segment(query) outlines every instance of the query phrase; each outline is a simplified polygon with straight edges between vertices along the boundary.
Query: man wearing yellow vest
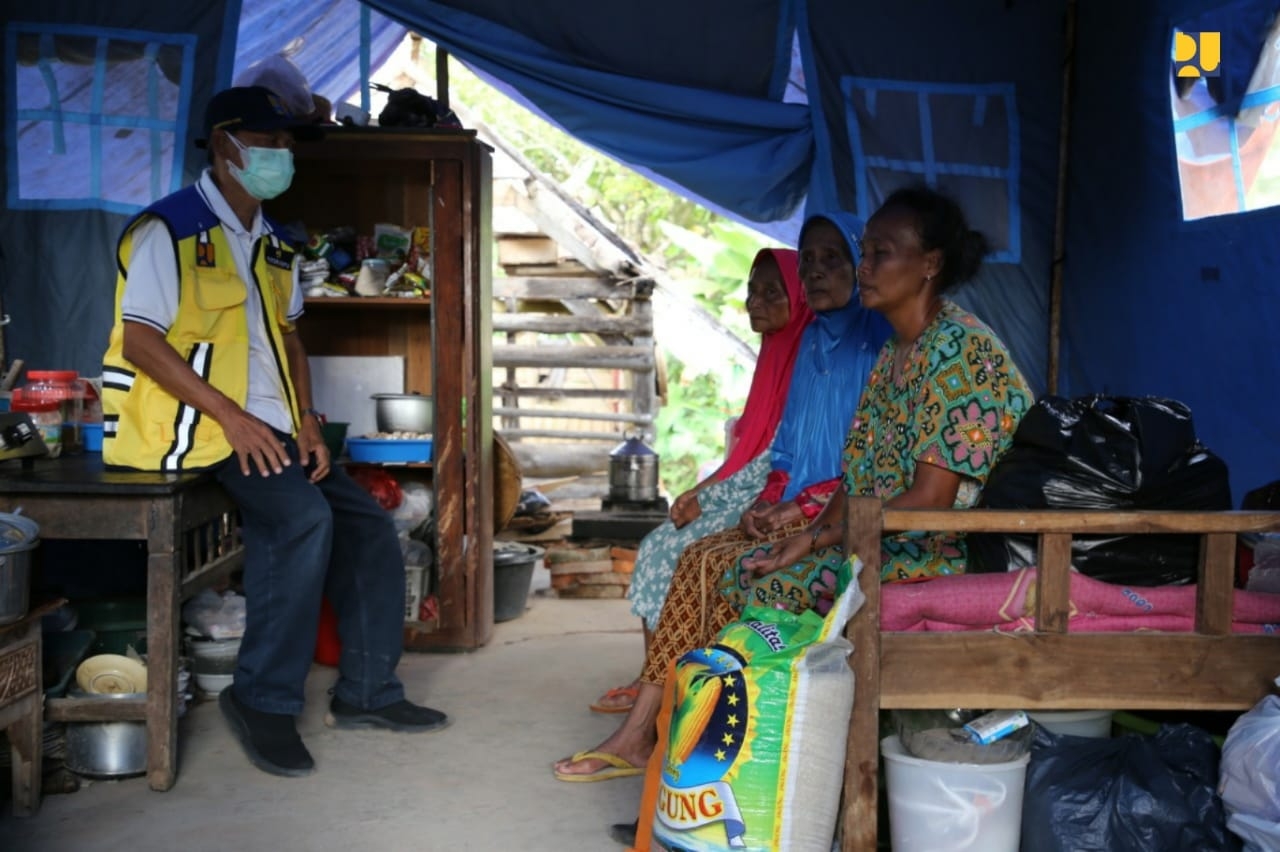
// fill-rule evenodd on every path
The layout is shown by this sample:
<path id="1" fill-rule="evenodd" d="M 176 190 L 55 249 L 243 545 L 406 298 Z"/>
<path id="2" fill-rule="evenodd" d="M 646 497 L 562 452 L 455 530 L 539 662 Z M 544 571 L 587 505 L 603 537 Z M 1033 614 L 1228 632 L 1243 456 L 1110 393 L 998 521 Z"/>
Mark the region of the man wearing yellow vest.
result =
<path id="1" fill-rule="evenodd" d="M 210 469 L 239 506 L 245 547 L 244 584 L 248 616 L 233 685 L 219 695 L 221 710 L 254 766 L 279 776 L 309 775 L 315 763 L 295 729 L 315 644 L 322 594 L 337 610 L 342 653 L 326 723 L 338 728 L 377 727 L 400 731 L 435 731 L 449 722 L 442 712 L 408 703 L 395 672 L 401 653 L 405 584 L 401 551 L 391 517 L 339 468 L 332 468 L 312 399 L 307 357 L 294 325 L 303 314 L 294 253 L 262 211 L 261 202 L 286 191 L 293 175 L 292 146 L 300 121 L 265 87 L 240 87 L 220 91 L 207 106 L 204 129 L 211 162 L 196 184 L 158 201 L 129 222 L 119 242 L 115 319 L 103 369 L 104 459 L 108 465 L 168 472 Z"/>

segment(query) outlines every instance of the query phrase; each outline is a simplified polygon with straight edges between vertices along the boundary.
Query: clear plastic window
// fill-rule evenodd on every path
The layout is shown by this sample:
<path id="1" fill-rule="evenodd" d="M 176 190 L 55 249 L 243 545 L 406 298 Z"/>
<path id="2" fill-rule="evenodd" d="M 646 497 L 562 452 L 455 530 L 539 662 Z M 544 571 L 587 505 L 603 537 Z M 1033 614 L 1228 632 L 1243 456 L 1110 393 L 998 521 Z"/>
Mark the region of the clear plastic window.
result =
<path id="1" fill-rule="evenodd" d="M 7 54 L 15 64 L 9 65 L 12 119 L 6 126 L 8 157 L 8 206 L 12 209 L 69 209 L 96 208 L 129 213 L 178 189 L 182 183 L 182 155 L 187 125 L 195 46 L 195 36 L 13 22 L 6 27 Z"/>
<path id="2" fill-rule="evenodd" d="M 1173 31 L 1171 48 L 1170 102 L 1184 221 L 1256 210 L 1280 204 L 1280 148 L 1276 131 L 1280 126 L 1280 19 L 1272 23 L 1244 92 L 1234 93 L 1222 73 L 1223 51 L 1237 48 L 1238 42 L 1224 42 L 1221 33 Z"/>

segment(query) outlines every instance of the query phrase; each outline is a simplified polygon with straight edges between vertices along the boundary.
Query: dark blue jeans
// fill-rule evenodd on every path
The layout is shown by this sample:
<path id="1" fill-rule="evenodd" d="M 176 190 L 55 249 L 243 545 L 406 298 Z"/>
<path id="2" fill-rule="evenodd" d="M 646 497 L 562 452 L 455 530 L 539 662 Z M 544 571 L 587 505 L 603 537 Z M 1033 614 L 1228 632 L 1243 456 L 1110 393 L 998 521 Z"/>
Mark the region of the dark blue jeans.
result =
<path id="1" fill-rule="evenodd" d="M 245 477 L 234 455 L 214 472 L 240 509 L 245 550 L 244 579 L 247 619 L 232 689 L 243 704 L 264 712 L 299 715 L 304 703 L 304 683 L 314 655 L 322 596 L 327 597 L 336 611 L 342 648 L 335 694 L 345 702 L 364 709 L 376 709 L 403 699 L 404 692 L 395 672 L 402 651 L 405 575 L 399 541 L 390 515 L 337 465 L 322 482 L 309 483 L 293 438 L 279 434 L 293 463 L 279 474 L 263 477 L 255 470 Z"/>

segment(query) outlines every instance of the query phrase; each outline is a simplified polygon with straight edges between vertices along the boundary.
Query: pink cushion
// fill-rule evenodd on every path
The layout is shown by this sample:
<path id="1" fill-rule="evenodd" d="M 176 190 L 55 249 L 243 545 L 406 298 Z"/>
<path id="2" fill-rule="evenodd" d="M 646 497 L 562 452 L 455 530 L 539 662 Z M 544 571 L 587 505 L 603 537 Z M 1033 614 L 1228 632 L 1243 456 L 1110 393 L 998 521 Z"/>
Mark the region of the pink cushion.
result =
<path id="1" fill-rule="evenodd" d="M 940 577 L 914 583 L 889 583 L 882 586 L 881 630 L 894 632 L 919 631 L 995 630 L 1009 632 L 1033 631 L 1034 604 L 1028 593 L 1033 589 L 1037 569 L 1029 568 L 1007 573 Z M 1143 587 L 1112 585 L 1072 571 L 1070 579 L 1068 632 L 1123 632 L 1141 630 L 1188 632 L 1193 631 L 1197 590 L 1194 585 Z M 1280 595 L 1236 590 L 1233 596 L 1233 633 L 1280 633 Z"/>

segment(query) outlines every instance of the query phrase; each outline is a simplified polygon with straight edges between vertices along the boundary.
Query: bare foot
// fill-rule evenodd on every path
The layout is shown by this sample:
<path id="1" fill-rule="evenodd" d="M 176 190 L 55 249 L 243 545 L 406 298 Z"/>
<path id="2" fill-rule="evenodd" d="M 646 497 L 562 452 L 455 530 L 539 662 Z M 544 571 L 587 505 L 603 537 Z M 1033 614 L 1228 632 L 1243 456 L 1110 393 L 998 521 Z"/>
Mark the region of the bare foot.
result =
<path id="1" fill-rule="evenodd" d="M 657 737 L 655 723 L 661 703 L 662 688 L 656 684 L 640 683 L 635 704 L 623 720 L 617 731 L 595 748 L 557 761 L 553 766 L 556 777 L 562 780 L 588 780 L 595 775 L 600 779 L 642 773 L 656 745 Z"/>

